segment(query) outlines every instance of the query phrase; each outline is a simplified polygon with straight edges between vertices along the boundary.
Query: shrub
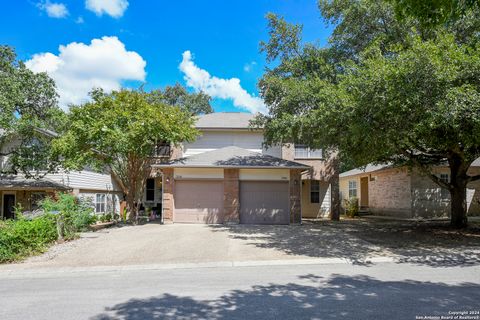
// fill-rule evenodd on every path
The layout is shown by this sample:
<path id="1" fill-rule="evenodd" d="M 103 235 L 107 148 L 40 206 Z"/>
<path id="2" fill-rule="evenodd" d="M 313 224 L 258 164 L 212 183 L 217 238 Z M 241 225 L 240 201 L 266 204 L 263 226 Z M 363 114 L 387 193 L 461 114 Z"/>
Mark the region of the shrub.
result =
<path id="1" fill-rule="evenodd" d="M 17 216 L 17 220 L 0 221 L 0 263 L 14 261 L 20 259 L 29 255 L 43 252 L 47 249 L 49 244 L 55 241 L 57 237 L 56 220 L 54 215 L 46 214 L 39 217 L 29 220 L 24 219 L 21 215 Z"/>
<path id="2" fill-rule="evenodd" d="M 359 215 L 359 203 L 358 198 L 354 197 L 352 197 L 352 198 L 344 200 L 345 204 L 346 215 L 352 218 Z"/>
<path id="3" fill-rule="evenodd" d="M 90 224 L 92 224 L 95 220 L 92 208 L 87 203 L 80 201 L 73 195 L 65 193 L 58 193 L 56 199 L 48 198 L 44 199 L 41 203 L 41 208 L 47 213 L 55 214 L 57 218 L 57 229 L 59 238 L 71 239 L 75 237 L 77 232 L 87 230 Z"/>

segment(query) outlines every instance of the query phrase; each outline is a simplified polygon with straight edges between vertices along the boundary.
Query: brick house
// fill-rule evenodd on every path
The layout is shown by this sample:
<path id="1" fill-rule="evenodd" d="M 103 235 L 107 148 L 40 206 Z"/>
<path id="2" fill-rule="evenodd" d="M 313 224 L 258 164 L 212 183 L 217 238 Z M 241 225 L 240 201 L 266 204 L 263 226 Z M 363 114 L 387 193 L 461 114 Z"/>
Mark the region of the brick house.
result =
<path id="1" fill-rule="evenodd" d="M 182 223 L 231 223 L 254 224 L 281 224 L 300 223 L 303 217 L 318 217 L 327 216 L 330 212 L 330 185 L 322 174 L 325 164 L 321 150 L 311 150 L 302 145 L 289 145 L 275 146 L 267 149 L 263 145 L 263 130 L 251 130 L 249 123 L 255 115 L 244 113 L 213 113 L 199 116 L 195 126 L 201 133 L 197 140 L 172 149 L 168 152 L 161 151 L 170 158 L 152 164 L 153 172 L 152 177 L 148 179 L 143 203 L 145 207 L 161 208 L 163 220 L 167 222 Z"/>
<path id="2" fill-rule="evenodd" d="M 341 200 L 354 198 L 358 199 L 361 210 L 368 211 L 374 214 L 404 218 L 433 218 L 448 217 L 450 213 L 450 195 L 448 190 L 441 188 L 430 179 L 416 170 L 405 167 L 393 167 L 389 165 L 368 165 L 364 168 L 354 169 L 340 174 L 340 184 Z M 467 200 L 468 216 L 480 215 L 480 181 L 469 183 L 467 191 Z M 439 166 L 434 169 L 434 173 L 441 179 L 449 181 L 449 168 L 445 166 Z M 474 175 L 480 173 L 480 158 L 472 163 L 469 174 Z"/>

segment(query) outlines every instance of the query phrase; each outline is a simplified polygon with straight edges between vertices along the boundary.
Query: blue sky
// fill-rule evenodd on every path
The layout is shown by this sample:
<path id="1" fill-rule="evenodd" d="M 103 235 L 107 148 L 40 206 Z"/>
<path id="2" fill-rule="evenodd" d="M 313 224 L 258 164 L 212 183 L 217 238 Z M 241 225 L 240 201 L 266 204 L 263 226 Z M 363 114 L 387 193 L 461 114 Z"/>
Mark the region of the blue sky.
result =
<path id="1" fill-rule="evenodd" d="M 259 41 L 268 39 L 265 16 L 266 12 L 274 12 L 284 16 L 289 21 L 304 24 L 304 40 L 317 41 L 324 46 L 331 31 L 321 19 L 315 0 L 214 0 L 210 1 L 190 0 L 151 1 L 141 0 L 53 0 L 49 1 L 19 0 L 4 2 L 0 17 L 0 44 L 8 44 L 15 48 L 20 59 L 31 62 L 27 64 L 33 71 L 48 71 L 56 81 L 62 96 L 61 104 L 76 103 L 84 100 L 86 87 L 94 84 L 111 90 L 123 86 L 137 86 L 144 82 L 149 90 L 178 82 L 187 86 L 192 90 L 206 89 L 215 97 L 213 104 L 216 111 L 255 111 L 261 107 L 256 86 L 265 66 L 264 56 L 259 53 Z M 66 46 L 63 55 L 59 51 L 59 45 Z M 238 78 L 240 83 L 228 79 Z M 96 44 L 91 43 L 96 38 Z"/>

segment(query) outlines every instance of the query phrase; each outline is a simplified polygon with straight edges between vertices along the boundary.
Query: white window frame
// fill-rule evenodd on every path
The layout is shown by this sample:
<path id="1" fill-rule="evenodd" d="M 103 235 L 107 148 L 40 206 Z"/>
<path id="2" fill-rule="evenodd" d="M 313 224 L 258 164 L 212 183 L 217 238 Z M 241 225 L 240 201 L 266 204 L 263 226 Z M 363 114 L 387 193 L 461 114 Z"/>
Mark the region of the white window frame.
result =
<path id="1" fill-rule="evenodd" d="M 318 180 L 311 180 L 310 183 L 310 203 L 319 204 L 320 202 L 320 184 Z M 317 202 L 312 201 L 312 194 L 318 194 L 318 201 L 315 201 Z M 314 184 L 316 188 L 314 190 Z"/>
<path id="2" fill-rule="evenodd" d="M 294 147 L 294 159 L 323 159 L 323 153 L 322 149 L 312 149 L 302 144 L 295 144 Z M 299 149 L 301 150 L 296 150 Z"/>
<path id="3" fill-rule="evenodd" d="M 349 180 L 348 183 L 348 191 L 349 199 L 354 198 L 358 198 L 358 184 L 356 180 Z"/>
<path id="4" fill-rule="evenodd" d="M 95 196 L 95 213 L 106 213 L 107 203 L 107 195 L 104 193 L 96 193 Z M 98 196 L 103 196 L 103 203 L 102 203 L 98 201 Z M 98 210 L 98 205 L 100 205 L 100 209 L 103 204 L 103 211 L 101 210 Z"/>

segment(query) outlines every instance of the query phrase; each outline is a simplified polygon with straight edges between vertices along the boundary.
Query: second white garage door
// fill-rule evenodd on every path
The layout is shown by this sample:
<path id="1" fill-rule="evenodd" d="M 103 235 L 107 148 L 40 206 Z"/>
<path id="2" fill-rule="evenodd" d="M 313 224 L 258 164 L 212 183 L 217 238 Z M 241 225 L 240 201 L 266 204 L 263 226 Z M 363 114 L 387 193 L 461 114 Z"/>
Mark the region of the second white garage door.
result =
<path id="1" fill-rule="evenodd" d="M 223 201 L 223 181 L 206 181 L 184 180 L 177 180 L 175 183 L 175 196 L 174 201 L 175 207 L 173 221 L 179 223 L 223 223 L 224 218 Z"/>
<path id="2" fill-rule="evenodd" d="M 284 181 L 240 181 L 240 222 L 243 224 L 289 224 L 290 219 L 289 202 L 289 183 Z"/>

